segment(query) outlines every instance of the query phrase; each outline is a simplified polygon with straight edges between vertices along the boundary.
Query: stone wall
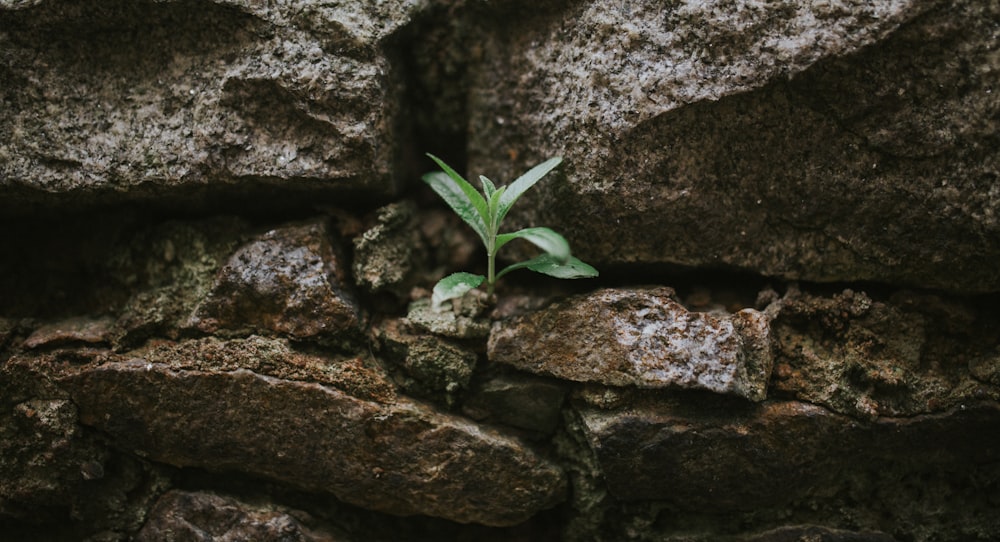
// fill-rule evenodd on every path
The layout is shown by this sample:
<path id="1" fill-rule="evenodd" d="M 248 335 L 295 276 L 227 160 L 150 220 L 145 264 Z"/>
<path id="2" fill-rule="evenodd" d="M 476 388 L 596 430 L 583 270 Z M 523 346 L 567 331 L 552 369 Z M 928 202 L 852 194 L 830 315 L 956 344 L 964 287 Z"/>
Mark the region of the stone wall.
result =
<path id="1" fill-rule="evenodd" d="M 795 2 L 618 0 L 327 2 L 0 0 L 0 495 L 0 536 L 20 540 L 341 540 L 956 541 L 1000 539 L 1000 98 L 1000 2 L 909 0 Z M 446 273 L 485 267 L 476 237 L 417 179 L 434 165 L 424 154 L 431 151 L 462 170 L 505 181 L 552 155 L 565 162 L 514 207 L 508 226 L 548 225 L 567 235 L 575 253 L 602 271 L 595 280 L 566 281 L 515 273 L 500 282 L 497 302 L 471 294 L 443 312 L 428 308 L 429 288 Z M 510 244 L 503 257 L 525 257 L 530 247 Z"/>

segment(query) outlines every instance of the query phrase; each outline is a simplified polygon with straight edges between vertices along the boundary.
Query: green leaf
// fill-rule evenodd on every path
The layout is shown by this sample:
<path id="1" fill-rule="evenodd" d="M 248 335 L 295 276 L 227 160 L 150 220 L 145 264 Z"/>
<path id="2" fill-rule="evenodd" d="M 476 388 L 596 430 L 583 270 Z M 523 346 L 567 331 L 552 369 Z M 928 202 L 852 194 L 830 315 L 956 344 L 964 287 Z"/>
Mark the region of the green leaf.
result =
<path id="1" fill-rule="evenodd" d="M 574 257 L 570 257 L 566 263 L 562 263 L 550 254 L 544 254 L 526 261 L 513 264 L 504 269 L 497 274 L 497 279 L 509 272 L 517 269 L 526 268 L 536 272 L 563 279 L 590 278 L 597 277 L 599 273 L 595 268 Z"/>
<path id="2" fill-rule="evenodd" d="M 499 219 L 501 222 L 518 198 L 535 184 L 545 175 L 560 164 L 563 158 L 559 157 L 554 157 L 534 167 L 513 182 L 507 185 L 507 189 L 504 195 L 500 200 L 499 205 Z"/>
<path id="3" fill-rule="evenodd" d="M 421 178 L 433 188 L 458 215 L 477 231 L 486 243 L 487 235 L 486 225 L 490 223 L 488 207 L 486 201 L 473 186 L 449 166 L 434 155 L 426 154 L 441 167 L 445 174 L 443 176 L 439 171 L 426 174 Z"/>
<path id="4" fill-rule="evenodd" d="M 488 199 L 488 209 L 491 222 L 490 223 L 491 232 L 495 235 L 499 228 L 501 219 L 499 216 L 499 202 L 506 190 L 506 187 L 501 187 L 492 193 Z"/>
<path id="5" fill-rule="evenodd" d="M 483 191 L 485 195 L 488 201 L 496 191 L 496 187 L 494 183 L 486 177 L 480 174 L 479 178 L 483 186 Z"/>
<path id="6" fill-rule="evenodd" d="M 552 256 L 559 262 L 567 262 L 571 256 L 570 251 L 570 246 L 564 237 L 558 233 L 548 228 L 540 227 L 521 229 L 516 232 L 498 235 L 496 246 L 497 250 L 510 241 L 517 238 L 525 239 Z"/>
<path id="7" fill-rule="evenodd" d="M 442 303 L 448 300 L 460 297 L 464 295 L 469 291 L 479 286 L 485 280 L 485 276 L 462 272 L 458 272 L 445 277 L 438 282 L 433 289 L 432 300 L 432 307 L 436 310 L 441 308 Z"/>

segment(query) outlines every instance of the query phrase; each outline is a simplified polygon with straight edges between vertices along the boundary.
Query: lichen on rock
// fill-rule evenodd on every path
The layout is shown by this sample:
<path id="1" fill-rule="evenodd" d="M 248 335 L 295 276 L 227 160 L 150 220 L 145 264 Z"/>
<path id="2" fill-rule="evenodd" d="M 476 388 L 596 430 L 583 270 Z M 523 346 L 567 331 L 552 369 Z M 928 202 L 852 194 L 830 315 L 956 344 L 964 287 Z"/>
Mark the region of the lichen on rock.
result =
<path id="1" fill-rule="evenodd" d="M 768 317 L 753 309 L 745 309 L 734 315 L 724 317 L 688 311 L 674 299 L 674 292 L 667 287 L 641 290 L 607 289 L 568 299 L 536 312 L 495 324 L 490 336 L 488 350 L 491 361 L 508 364 L 521 369 L 574 381 L 646 388 L 674 387 L 702 389 L 737 395 L 756 401 L 764 400 L 772 363 Z"/>
<path id="2" fill-rule="evenodd" d="M 454 406 L 469 386 L 477 363 L 478 354 L 468 348 L 427 332 L 420 332 L 404 321 L 392 320 L 381 323 L 374 332 L 380 356 L 392 367 L 397 368 L 402 374 L 396 379 L 407 393 L 439 402 L 450 408 Z"/>

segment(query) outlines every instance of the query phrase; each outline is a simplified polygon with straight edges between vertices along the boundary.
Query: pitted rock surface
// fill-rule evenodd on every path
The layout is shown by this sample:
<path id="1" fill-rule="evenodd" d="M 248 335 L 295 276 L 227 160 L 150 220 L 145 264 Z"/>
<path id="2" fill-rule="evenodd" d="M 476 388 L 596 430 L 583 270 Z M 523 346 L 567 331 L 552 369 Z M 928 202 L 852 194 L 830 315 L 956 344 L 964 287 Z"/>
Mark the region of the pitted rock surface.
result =
<path id="1" fill-rule="evenodd" d="M 5 53 L 0 64 L 6 83 L 0 93 L 0 184 L 7 193 L 37 198 L 45 194 L 103 194 L 106 200 L 125 193 L 131 198 L 192 193 L 206 187 L 221 189 L 237 179 L 245 187 L 266 185 L 324 190 L 329 187 L 385 195 L 395 192 L 394 167 L 401 85 L 382 49 L 384 40 L 411 19 L 421 1 L 383 3 L 364 1 L 307 6 L 287 2 L 259 3 L 238 1 L 182 0 L 163 2 L 82 2 L 70 6 L 54 1 L 0 1 L 0 47 Z"/>
<path id="2" fill-rule="evenodd" d="M 291 224 L 269 231 L 237 250 L 219 272 L 207 297 L 195 311 L 191 324 L 204 332 L 262 332 L 281 333 L 299 339 L 308 338 L 346 340 L 359 334 L 361 313 L 350 287 L 348 273 L 325 220 L 320 219 L 298 224 Z"/>
<path id="3" fill-rule="evenodd" d="M 985 475 L 1000 455 L 999 406 L 996 402 L 974 403 L 943 413 L 906 418 L 885 418 L 868 425 L 810 404 L 797 402 L 768 402 L 759 405 L 668 400 L 648 400 L 608 411 L 583 405 L 580 411 L 584 426 L 611 493 L 624 500 L 659 499 L 687 511 L 708 505 L 717 511 L 737 511 L 763 506 L 788 506 L 850 487 L 858 478 L 876 483 L 880 476 L 936 476 L 958 470 L 966 461 L 981 466 Z M 864 453 L 864 466 L 858 464 L 857 453 Z"/>
<path id="4" fill-rule="evenodd" d="M 199 540 L 208 539 L 218 542 L 268 541 L 322 542 L 351 542 L 355 539 L 321 524 L 304 512 L 247 503 L 232 497 L 204 491 L 193 492 L 175 490 L 165 493 L 150 511 L 150 517 L 136 537 L 136 542 L 160 542 L 166 540 Z"/>
<path id="5" fill-rule="evenodd" d="M 45 374 L 65 392 L 83 425 L 98 429 L 115 441 L 117 447 L 154 461 L 181 467 L 197 467 L 219 472 L 235 472 L 280 481 L 303 490 L 328 493 L 347 503 L 396 515 L 423 514 L 459 522 L 501 526 L 518 524 L 565 498 L 566 480 L 562 469 L 515 439 L 403 397 L 379 398 L 379 402 L 352 395 L 342 389 L 371 387 L 371 378 L 353 371 L 332 382 L 336 387 L 305 380 L 291 380 L 262 374 L 237 366 L 242 360 L 257 361 L 263 354 L 241 354 L 239 345 L 223 350 L 213 343 L 197 343 L 186 348 L 160 349 L 150 353 L 140 350 L 121 356 L 106 352 L 85 365 L 67 363 L 60 353 L 12 358 L 6 371 Z M 273 374 L 303 377 L 311 371 L 322 377 L 322 367 L 282 351 L 279 344 L 273 358 L 258 361 Z"/>
<path id="6" fill-rule="evenodd" d="M 510 212 L 513 227 L 543 224 L 565 233 L 580 258 L 597 265 L 642 263 L 741 268 L 764 275 L 818 281 L 872 280 L 974 292 L 1000 289 L 1000 272 L 992 263 L 1000 257 L 1000 201 L 996 197 L 1000 69 L 995 51 L 998 4 L 973 0 L 947 3 L 902 0 L 810 2 L 690 1 L 667 4 L 652 0 L 627 3 L 581 2 L 551 5 L 543 17 L 511 10 L 485 24 L 481 58 L 471 67 L 469 174 L 504 180 L 550 156 L 564 156 L 564 166 Z"/>
<path id="7" fill-rule="evenodd" d="M 674 292 L 669 287 L 643 290 L 606 289 L 569 299 L 533 313 L 496 324 L 490 336 L 488 350 L 490 359 L 528 371 L 574 381 L 646 388 L 676 387 L 708 390 L 718 393 L 734 394 L 756 401 L 764 400 L 772 363 L 768 318 L 757 310 L 747 309 L 725 316 L 690 312 L 673 298 Z"/>
<path id="8" fill-rule="evenodd" d="M 1000 400 L 1000 391 L 988 385 L 990 364 L 1000 347 L 1000 338 L 993 334 L 997 321 L 932 293 L 899 292 L 888 299 L 877 300 L 862 292 L 846 290 L 832 296 L 812 296 L 792 288 L 780 302 L 772 326 L 775 349 L 775 364 L 772 393 L 822 405 L 836 412 L 869 420 L 884 416 L 904 417 L 939 411 L 980 399 Z"/>

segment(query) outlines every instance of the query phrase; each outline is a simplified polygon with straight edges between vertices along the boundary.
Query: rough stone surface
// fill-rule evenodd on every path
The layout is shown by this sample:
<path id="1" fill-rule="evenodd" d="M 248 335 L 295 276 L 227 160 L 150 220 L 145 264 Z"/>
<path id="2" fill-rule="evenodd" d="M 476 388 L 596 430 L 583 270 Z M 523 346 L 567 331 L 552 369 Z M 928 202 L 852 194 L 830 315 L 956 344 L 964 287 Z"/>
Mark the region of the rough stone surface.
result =
<path id="1" fill-rule="evenodd" d="M 408 308 L 407 321 L 412 325 L 425 331 L 445 337 L 460 339 L 467 339 L 486 338 L 490 333 L 490 320 L 482 316 L 485 307 L 484 302 L 485 292 L 479 297 L 480 290 L 472 290 L 464 297 L 454 301 L 453 310 L 435 310 L 432 306 L 429 297 L 418 300 L 410 304 Z"/>
<path id="2" fill-rule="evenodd" d="M 106 200 L 126 190 L 131 197 L 191 191 L 205 187 L 221 189 L 233 181 L 290 188 L 339 188 L 385 195 L 394 192 L 393 168 L 397 158 L 401 83 L 382 47 L 390 36 L 410 20 L 424 2 L 346 2 L 305 6 L 284 2 L 264 4 L 231 0 L 160 2 L 86 2 L 70 6 L 54 1 L 0 2 L 0 47 L 4 52 L 0 70 L 6 83 L 0 94 L 0 142 L 0 177 L 6 195 L 84 194 L 96 191 Z"/>
<path id="3" fill-rule="evenodd" d="M 775 350 L 775 367 L 771 393 L 823 405 L 837 412 L 866 419 L 882 416 L 910 416 L 951 408 L 967 402 L 989 398 L 1000 401 L 1000 391 L 991 386 L 990 361 L 1000 345 L 1000 339 L 993 331 L 997 325 L 996 316 L 934 295 L 902 291 L 885 300 L 876 300 L 864 293 L 847 290 L 832 296 L 808 295 L 793 288 L 780 302 L 772 327 Z"/>
<path id="4" fill-rule="evenodd" d="M 305 491 L 328 492 L 348 503 L 383 512 L 400 515 L 421 514 L 489 525 L 514 525 L 563 500 L 566 483 L 561 469 L 513 439 L 400 397 L 392 403 L 373 402 L 320 383 L 276 378 L 235 366 L 206 371 L 205 365 L 214 362 L 214 346 L 192 351 L 191 367 L 180 367 L 178 359 L 168 364 L 138 357 L 107 354 L 91 365 L 68 365 L 57 357 L 15 357 L 7 363 L 46 374 L 66 390 L 84 425 L 98 429 L 122 449 L 161 463 L 257 476 L 290 484 Z"/>
<path id="5" fill-rule="evenodd" d="M 557 303 L 545 309 L 495 325 L 488 343 L 489 359 L 528 371 L 580 382 L 596 382 L 610 385 L 649 388 L 672 387 L 702 389 L 741 396 L 756 401 L 764 400 L 772 363 L 768 318 L 752 308 L 724 316 L 689 312 L 674 299 L 674 292 L 669 287 L 643 290 L 606 289 Z"/>
<path id="6" fill-rule="evenodd" d="M 286 340 L 252 336 L 245 339 L 224 340 L 209 338 L 177 342 L 160 340 L 152 341 L 146 346 L 123 354 L 130 362 L 152 364 L 178 371 L 226 372 L 245 369 L 261 375 L 286 380 L 317 383 L 339 389 L 356 398 L 388 404 L 397 398 L 395 388 L 377 365 L 361 356 L 341 356 L 308 354 L 294 350 Z"/>
<path id="7" fill-rule="evenodd" d="M 347 542 L 354 540 L 325 526 L 316 525 L 316 521 L 304 512 L 246 503 L 234 498 L 207 492 L 188 492 L 175 490 L 164 494 L 150 512 L 150 518 L 134 539 L 138 542 L 160 542 L 166 540 L 177 542 L 211 540 L 217 542 L 273 541 L 304 542 Z"/>
<path id="8" fill-rule="evenodd" d="M 120 239 L 117 245 L 103 251 L 93 251 L 92 257 L 101 261 L 99 268 L 104 267 L 126 299 L 112 304 L 116 319 L 112 332 L 112 341 L 118 349 L 135 346 L 152 337 L 177 338 L 190 327 L 189 321 L 193 312 L 209 293 L 218 270 L 237 247 L 252 234 L 252 228 L 245 221 L 232 217 L 215 217 L 204 220 L 180 220 L 151 225 L 136 226 L 135 231 L 124 230 L 110 237 Z"/>
<path id="9" fill-rule="evenodd" d="M 735 266 L 767 275 L 818 281 L 873 280 L 978 292 L 1000 290 L 1000 225 L 998 123 L 1000 76 L 995 21 L 1000 15 L 997 2 L 859 1 L 824 2 L 706 2 L 552 3 L 538 16 L 535 10 L 499 9 L 483 28 L 484 41 L 471 72 L 469 173 L 507 182 L 528 166 L 557 154 L 566 158 L 557 175 L 537 187 L 510 215 L 514 225 L 547 225 L 567 234 L 579 257 L 594 264 L 657 263 L 715 267 Z"/>
<path id="10" fill-rule="evenodd" d="M 673 507 L 688 510 L 709 507 L 715 511 L 794 506 L 847 491 L 863 491 L 895 476 L 932 477 L 941 473 L 957 485 L 959 480 L 996 479 L 1000 441 L 1000 406 L 994 402 L 971 404 L 945 413 L 907 418 L 884 418 L 867 425 L 810 404 L 794 402 L 770 402 L 760 405 L 708 404 L 660 401 L 609 411 L 586 407 L 581 410 L 582 420 L 604 474 L 609 491 L 618 498 L 628 500 L 654 499 L 669 501 Z"/>
<path id="11" fill-rule="evenodd" d="M 237 250 L 220 270 L 208 295 L 195 311 L 190 324 L 205 332 L 264 332 L 281 333 L 298 339 L 317 338 L 349 339 L 360 332 L 361 313 L 349 286 L 349 276 L 342 257 L 331 240 L 326 220 L 320 219 L 298 224 L 289 224 L 265 233 Z"/>
<path id="12" fill-rule="evenodd" d="M 562 420 L 561 410 L 566 394 L 566 388 L 557 381 L 526 375 L 502 375 L 484 382 L 472 392 L 463 406 L 463 412 L 474 419 L 507 425 L 527 430 L 542 435 L 551 435 L 557 428 Z"/>
<path id="13" fill-rule="evenodd" d="M 1000 540 L 1000 231 L 999 0 L 672 0 L 459 0 L 252 2 L 241 0 L 0 0 L 0 539 L 103 542 L 175 539 L 380 540 L 723 542 L 984 542 Z M 418 178 L 435 167 L 423 153 L 501 182 L 556 154 L 565 162 L 516 204 L 503 229 L 547 225 L 567 235 L 577 255 L 601 269 L 599 281 L 554 281 L 528 273 L 505 277 L 495 301 L 476 291 L 436 312 L 425 299 L 436 280 L 453 271 L 485 272 L 480 240 Z M 510 245 L 501 256 L 526 257 L 528 245 Z"/>
<path id="14" fill-rule="evenodd" d="M 886 533 L 866 531 L 861 532 L 827 528 L 819 526 L 795 526 L 780 528 L 756 535 L 738 538 L 745 542 L 894 542 L 896 539 Z"/>
<path id="15" fill-rule="evenodd" d="M 111 318 L 92 319 L 77 317 L 42 326 L 33 332 L 24 342 L 24 346 L 28 348 L 57 345 L 63 343 L 84 343 L 93 344 L 108 343 L 110 339 L 110 329 L 113 323 Z"/>
<path id="16" fill-rule="evenodd" d="M 475 352 L 442 338 L 426 333 L 420 333 L 397 319 L 382 323 L 376 331 L 380 356 L 389 363 L 400 369 L 404 375 L 397 380 L 409 394 L 438 401 L 452 407 L 469 385 L 478 360 Z"/>
<path id="17" fill-rule="evenodd" d="M 403 293 L 407 292 L 421 263 L 426 265 L 427 259 L 426 255 L 421 256 L 418 249 L 422 244 L 416 218 L 416 210 L 411 201 L 391 204 L 380 209 L 377 214 L 377 223 L 354 239 L 354 249 L 353 274 L 356 285 L 372 292 L 376 292 L 388 290 Z"/>
<path id="18" fill-rule="evenodd" d="M 46 377 L 44 368 L 26 366 L 18 363 L 0 362 L 0 523 L 3 527 L 3 536 L 13 540 L 122 540 L 141 524 L 152 501 L 162 490 L 164 478 L 143 461 L 108 449 L 99 438 L 78 423 L 78 408 L 63 390 L 57 389 Z M 67 352 L 65 358 L 72 362 L 93 359 L 97 352 L 84 348 Z M 4 522 L 12 518 L 21 520 L 10 526 Z"/>

